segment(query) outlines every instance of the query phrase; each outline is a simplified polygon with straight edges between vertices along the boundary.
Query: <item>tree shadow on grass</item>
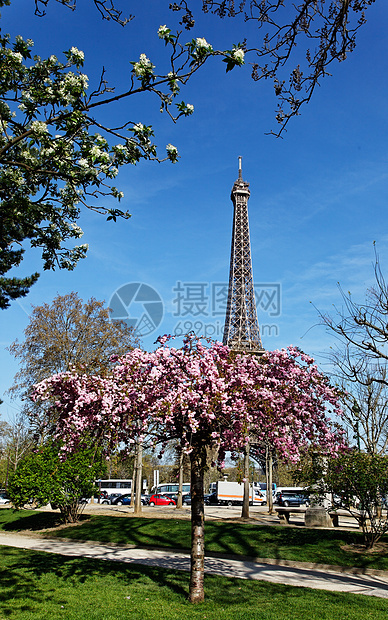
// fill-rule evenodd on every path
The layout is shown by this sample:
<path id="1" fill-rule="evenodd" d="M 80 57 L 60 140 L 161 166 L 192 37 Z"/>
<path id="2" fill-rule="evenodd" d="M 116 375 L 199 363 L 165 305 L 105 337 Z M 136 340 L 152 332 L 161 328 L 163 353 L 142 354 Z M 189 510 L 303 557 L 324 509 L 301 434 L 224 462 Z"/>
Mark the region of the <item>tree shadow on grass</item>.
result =
<path id="1" fill-rule="evenodd" d="M 373 567 L 387 570 L 388 561 L 387 556 L 378 557 L 366 553 L 357 555 L 343 549 L 344 546 L 362 544 L 363 537 L 361 532 L 336 529 L 329 529 L 270 526 L 259 526 L 248 524 L 238 528 L 235 523 L 222 523 L 214 522 L 206 527 L 206 548 L 209 552 L 214 548 L 225 554 L 231 555 L 238 553 L 248 558 L 273 558 L 279 560 L 290 560 L 364 568 Z"/>
<path id="2" fill-rule="evenodd" d="M 101 542 L 127 545 L 130 544 L 134 545 L 166 548 L 185 549 L 190 549 L 190 521 L 177 521 L 173 519 L 156 519 L 133 517 L 126 517 L 93 516 L 89 521 L 76 528 L 69 527 L 55 533 L 55 535 L 76 540 L 97 540 Z"/>
<path id="3" fill-rule="evenodd" d="M 0 526 L 3 531 L 8 531 L 18 532 L 26 530 L 35 531 L 46 529 L 57 528 L 63 524 L 59 513 L 47 512 L 34 512 L 30 510 L 24 510 L 10 509 L 5 513 L 0 513 Z M 84 521 L 90 518 L 88 515 L 80 515 L 80 522 Z"/>
<path id="4" fill-rule="evenodd" d="M 189 606 L 187 601 L 189 577 L 188 573 L 156 567 L 82 558 L 71 558 L 53 554 L 3 547 L 1 551 L 0 602 L 2 618 L 17 617 L 19 612 L 24 612 L 23 617 L 66 618 L 66 611 L 58 612 L 69 604 L 71 608 L 71 618 L 87 618 L 92 599 L 93 609 L 99 609 L 101 614 L 92 618 L 123 618 L 128 616 L 115 607 L 114 594 L 118 592 L 117 600 L 129 598 L 126 594 L 130 591 L 132 600 L 142 603 L 149 600 L 148 607 L 132 607 L 131 612 L 139 611 L 137 618 L 159 618 L 178 617 L 199 618 L 200 606 Z M 205 617 L 216 619 L 224 609 L 231 609 L 229 617 L 259 619 L 320 618 L 348 617 L 354 618 L 373 617 L 377 619 L 386 618 L 387 600 L 373 597 L 314 590 L 278 584 L 210 575 L 205 575 L 205 601 L 207 612 Z M 359 614 L 347 616 L 345 612 L 350 606 L 359 608 Z M 328 614 L 322 614 L 323 609 L 329 609 Z M 319 611 L 315 614 L 311 612 L 315 607 Z M 74 613 L 74 596 L 76 608 Z"/>
<path id="5" fill-rule="evenodd" d="M 169 591 L 177 594 L 185 600 L 188 594 L 188 574 L 157 567 L 152 567 L 86 558 L 71 558 L 49 553 L 18 549 L 10 547 L 2 547 L 0 562 L 1 569 L 0 590 L 0 607 L 4 615 L 11 615 L 12 607 L 6 605 L 8 601 L 14 601 L 25 602 L 20 609 L 27 611 L 35 609 L 37 604 L 58 598 L 58 590 L 61 584 L 76 587 L 85 583 L 90 579 L 95 580 L 111 577 L 120 585 L 130 586 L 137 582 L 149 582 L 165 588 Z M 53 579 L 54 587 L 40 584 L 40 578 L 49 574 Z"/>

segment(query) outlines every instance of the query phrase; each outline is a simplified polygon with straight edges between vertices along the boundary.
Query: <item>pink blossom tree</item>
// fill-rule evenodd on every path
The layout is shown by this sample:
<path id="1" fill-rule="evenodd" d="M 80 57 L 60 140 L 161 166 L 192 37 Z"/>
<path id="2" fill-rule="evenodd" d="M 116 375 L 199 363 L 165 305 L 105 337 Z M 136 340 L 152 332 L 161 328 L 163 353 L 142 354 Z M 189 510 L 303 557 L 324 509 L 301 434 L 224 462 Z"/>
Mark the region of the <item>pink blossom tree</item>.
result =
<path id="1" fill-rule="evenodd" d="M 329 413 L 339 414 L 338 395 L 310 358 L 294 348 L 268 353 L 259 358 L 249 355 L 235 355 L 220 343 L 205 344 L 199 339 L 189 336 L 180 350 L 169 346 L 165 337 L 159 339 L 161 346 L 151 353 L 136 349 L 118 359 L 111 375 L 107 377 L 80 375 L 70 372 L 54 376 L 36 386 L 32 398 L 51 400 L 54 420 L 54 435 L 64 440 L 65 452 L 73 452 L 85 443 L 96 442 L 103 445 L 107 452 L 121 442 L 129 444 L 149 433 L 162 453 L 168 441 L 177 440 L 191 461 L 191 570 L 189 596 L 190 602 L 201 602 L 204 598 L 204 475 L 208 448 L 218 447 L 218 466 L 222 468 L 226 451 L 240 452 L 253 435 L 272 444 L 283 458 L 296 462 L 305 445 L 318 444 L 328 451 L 335 451 L 341 443 L 341 435 L 330 422 Z"/>

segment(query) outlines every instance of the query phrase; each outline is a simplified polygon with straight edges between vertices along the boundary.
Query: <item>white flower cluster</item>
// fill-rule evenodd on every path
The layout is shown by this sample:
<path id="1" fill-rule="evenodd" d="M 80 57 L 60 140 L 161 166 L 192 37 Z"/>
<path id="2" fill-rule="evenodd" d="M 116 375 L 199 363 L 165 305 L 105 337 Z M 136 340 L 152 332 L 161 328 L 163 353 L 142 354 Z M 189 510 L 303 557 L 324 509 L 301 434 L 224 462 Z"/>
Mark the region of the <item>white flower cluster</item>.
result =
<path id="1" fill-rule="evenodd" d="M 35 136 L 40 137 L 45 136 L 43 135 L 47 134 L 48 130 L 46 123 L 41 121 L 33 121 L 31 124 L 31 129 L 35 135 Z"/>
<path id="2" fill-rule="evenodd" d="M 98 146 L 102 148 L 106 148 L 108 145 L 108 143 L 106 139 L 101 135 L 97 133 L 94 137 L 95 137 L 95 141 Z"/>
<path id="3" fill-rule="evenodd" d="M 4 182 L 5 181 L 8 185 L 8 182 L 15 184 L 18 188 L 25 184 L 25 180 L 23 175 L 21 171 L 17 170 L 3 168 L 1 172 L 2 182 Z"/>
<path id="4" fill-rule="evenodd" d="M 169 144 L 166 145 L 166 149 L 168 158 L 174 163 L 178 160 L 178 152 L 177 148 L 173 145 L 169 143 Z"/>
<path id="5" fill-rule="evenodd" d="M 22 148 L 22 153 L 24 160 L 30 163 L 35 164 L 37 163 L 37 158 L 36 158 L 33 153 L 36 151 L 31 152 L 28 148 Z M 44 151 L 43 147 L 42 150 L 43 151 Z"/>
<path id="6" fill-rule="evenodd" d="M 93 146 L 90 150 L 90 154 L 92 158 L 93 161 L 98 159 L 101 162 L 107 163 L 110 161 L 110 157 L 108 153 L 107 152 L 100 149 L 98 145 L 93 145 Z"/>
<path id="7" fill-rule="evenodd" d="M 192 114 L 194 111 L 194 105 L 190 104 L 188 104 L 187 103 L 186 108 L 188 114 Z"/>
<path id="8" fill-rule="evenodd" d="M 193 61 L 199 63 L 204 61 L 208 55 L 212 54 L 213 50 L 212 45 L 208 43 L 206 39 L 202 37 L 197 37 L 199 38 L 194 39 L 189 43 L 186 44 L 190 51 L 190 55 L 195 60 Z"/>
<path id="9" fill-rule="evenodd" d="M 204 49 L 208 51 L 212 51 L 213 49 L 211 45 L 211 44 L 208 43 L 205 38 L 196 38 L 196 47 L 199 49 Z"/>
<path id="10" fill-rule="evenodd" d="M 155 67 L 147 57 L 145 54 L 140 54 L 139 61 L 135 63 L 134 64 L 134 71 L 136 75 L 137 76 L 141 78 L 153 73 L 153 70 Z"/>
<path id="11" fill-rule="evenodd" d="M 68 72 L 59 84 L 57 90 L 48 84 L 45 93 L 54 98 L 59 95 L 61 100 L 64 105 L 70 105 L 74 103 L 80 95 L 86 91 L 88 87 L 88 76 L 84 74 L 77 75 L 71 72 Z"/>
<path id="12" fill-rule="evenodd" d="M 131 158 L 131 154 L 129 150 L 125 145 L 121 144 L 117 144 L 112 147 L 112 163 L 114 162 L 116 164 L 121 165 L 128 162 Z M 135 141 L 130 140 L 129 142 L 135 143 Z"/>
<path id="13" fill-rule="evenodd" d="M 13 60 L 18 63 L 22 63 L 23 59 L 23 57 L 21 53 L 12 51 L 12 50 L 7 49 L 6 52 L 7 56 L 12 60 Z"/>
<path id="14" fill-rule="evenodd" d="M 178 84 L 177 76 L 174 72 L 170 72 L 166 75 L 169 81 L 169 86 L 171 90 L 175 95 L 179 92 L 180 88 Z"/>
<path id="15" fill-rule="evenodd" d="M 139 123 L 134 124 L 133 129 L 136 134 L 138 133 L 142 133 L 144 129 L 144 125 L 143 124 L 139 122 Z"/>
<path id="16" fill-rule="evenodd" d="M 70 50 L 70 54 L 71 54 L 70 60 L 76 64 L 80 63 L 84 61 L 84 52 L 73 46 Z"/>
<path id="17" fill-rule="evenodd" d="M 24 40 L 22 36 L 20 35 L 16 35 L 15 39 L 17 43 L 24 43 Z M 29 39 L 28 38 L 25 42 L 28 47 L 33 47 L 34 45 L 34 44 L 33 40 Z"/>
<path id="18" fill-rule="evenodd" d="M 236 48 L 238 49 L 233 50 L 232 55 L 235 60 L 241 65 L 244 64 L 244 60 L 245 54 L 244 50 L 240 48 Z"/>
<path id="19" fill-rule="evenodd" d="M 119 171 L 117 167 L 111 166 L 101 166 L 101 167 L 103 171 L 107 176 L 109 178 L 114 178 L 118 175 Z"/>
<path id="20" fill-rule="evenodd" d="M 68 89 L 85 90 L 88 88 L 88 76 L 84 74 L 75 75 L 71 72 L 66 74 L 65 78 L 62 82 L 64 88 Z"/>
<path id="21" fill-rule="evenodd" d="M 70 222 L 70 227 L 72 230 L 72 236 L 77 237 L 75 238 L 80 238 L 82 237 L 84 233 L 82 229 L 76 224 L 73 221 L 71 224 Z"/>
<path id="22" fill-rule="evenodd" d="M 67 184 L 62 188 L 60 188 L 59 193 L 61 197 L 62 203 L 65 204 L 73 209 L 80 202 L 77 196 L 83 197 L 83 190 L 75 190 Z"/>
<path id="23" fill-rule="evenodd" d="M 137 139 L 136 144 L 140 145 L 145 153 L 151 153 L 154 148 L 150 139 L 150 135 L 152 134 L 151 128 L 146 126 L 139 122 L 134 125 L 132 129 L 133 129 L 134 135 Z"/>
<path id="24" fill-rule="evenodd" d="M 60 262 L 61 267 L 69 270 L 73 270 L 75 266 L 80 259 L 85 257 L 88 250 L 89 246 L 88 244 L 84 244 L 75 247 L 69 251 L 67 257 L 61 257 Z"/>
<path id="25" fill-rule="evenodd" d="M 158 30 L 158 37 L 162 39 L 167 38 L 171 31 L 166 25 L 161 25 Z"/>

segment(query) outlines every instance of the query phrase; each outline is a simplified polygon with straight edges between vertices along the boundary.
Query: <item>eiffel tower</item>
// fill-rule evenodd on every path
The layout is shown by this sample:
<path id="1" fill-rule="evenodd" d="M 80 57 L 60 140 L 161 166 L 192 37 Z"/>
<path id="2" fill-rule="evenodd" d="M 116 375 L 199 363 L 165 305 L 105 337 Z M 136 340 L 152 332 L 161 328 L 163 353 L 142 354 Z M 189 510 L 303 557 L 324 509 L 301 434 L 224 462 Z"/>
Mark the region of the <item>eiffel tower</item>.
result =
<path id="1" fill-rule="evenodd" d="M 239 169 L 238 178 L 232 187 L 231 197 L 234 207 L 229 283 L 227 307 L 223 339 L 223 343 L 234 351 L 259 354 L 263 354 L 265 350 L 262 345 L 257 315 L 253 280 L 250 241 L 248 215 L 249 184 L 242 180 L 242 158 L 239 156 Z"/>

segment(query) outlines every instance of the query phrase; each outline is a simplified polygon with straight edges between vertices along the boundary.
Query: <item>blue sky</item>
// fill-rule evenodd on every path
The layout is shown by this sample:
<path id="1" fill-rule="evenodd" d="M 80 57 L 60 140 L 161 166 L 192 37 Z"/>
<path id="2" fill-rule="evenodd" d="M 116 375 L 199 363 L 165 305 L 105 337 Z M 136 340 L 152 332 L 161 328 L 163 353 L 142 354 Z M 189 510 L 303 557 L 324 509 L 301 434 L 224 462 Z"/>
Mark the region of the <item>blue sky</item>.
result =
<path id="1" fill-rule="evenodd" d="M 264 292 L 281 289 L 281 304 L 273 316 L 260 305 L 258 309 L 264 348 L 273 349 L 293 344 L 315 356 L 324 370 L 324 354 L 335 341 L 320 325 L 316 308 L 325 313 L 342 304 L 337 283 L 359 300 L 373 283 L 374 240 L 385 272 L 388 268 L 387 191 L 388 184 L 387 107 L 388 100 L 386 39 L 387 7 L 379 1 L 367 11 L 368 23 L 359 31 L 357 47 L 344 63 L 333 65 L 333 76 L 325 79 L 300 117 L 292 120 L 282 140 L 265 134 L 277 126 L 273 116 L 276 104 L 271 83 L 253 83 L 248 66 L 225 75 L 225 65 L 216 58 L 182 91 L 182 98 L 195 106 L 194 115 L 175 124 L 159 112 L 158 100 L 146 94 L 110 108 L 115 117 L 154 125 L 157 145 L 176 144 L 182 157 L 178 164 L 141 163 L 121 171 L 116 185 L 126 194 L 122 205 L 132 213 L 132 219 L 114 224 L 93 213 L 84 213 L 80 223 L 90 248 L 88 256 L 73 272 L 44 272 L 28 296 L 1 313 L 0 340 L 0 395 L 5 401 L 0 410 L 3 418 L 12 417 L 19 405 L 4 395 L 19 367 L 6 349 L 15 339 L 22 339 L 32 306 L 51 301 L 56 295 L 76 291 L 84 301 L 92 296 L 109 302 L 116 290 L 128 283 L 144 283 L 154 288 L 163 300 L 164 314 L 160 325 L 142 341 L 149 350 L 160 333 L 170 333 L 189 321 L 220 338 L 225 316 L 212 314 L 211 286 L 228 282 L 232 218 L 233 213 L 230 192 L 238 173 L 238 155 L 243 157 L 243 178 L 250 183 L 249 214 L 254 278 Z M 96 10 L 85 1 L 75 13 L 52 3 L 45 18 L 34 17 L 32 0 L 20 0 L 2 9 L 2 29 L 14 36 L 19 33 L 36 41 L 34 51 L 42 56 L 57 55 L 74 45 L 86 53 L 85 71 L 96 86 L 102 65 L 111 84 L 124 88 L 131 64 L 144 51 L 156 66 L 163 65 L 164 45 L 157 37 L 157 28 L 164 23 L 175 29 L 176 15 L 168 11 L 168 2 L 130 3 L 137 18 L 124 28 L 112 23 L 102 22 Z M 228 47 L 255 33 L 252 25 L 200 15 L 195 29 L 187 38 L 203 36 L 216 48 Z M 177 316 L 176 284 L 181 281 L 187 297 L 188 284 L 210 284 L 200 309 L 206 314 Z M 40 269 L 39 253 L 28 251 L 19 273 L 26 274 Z M 129 310 L 136 319 L 143 311 L 142 304 L 132 305 Z"/>

